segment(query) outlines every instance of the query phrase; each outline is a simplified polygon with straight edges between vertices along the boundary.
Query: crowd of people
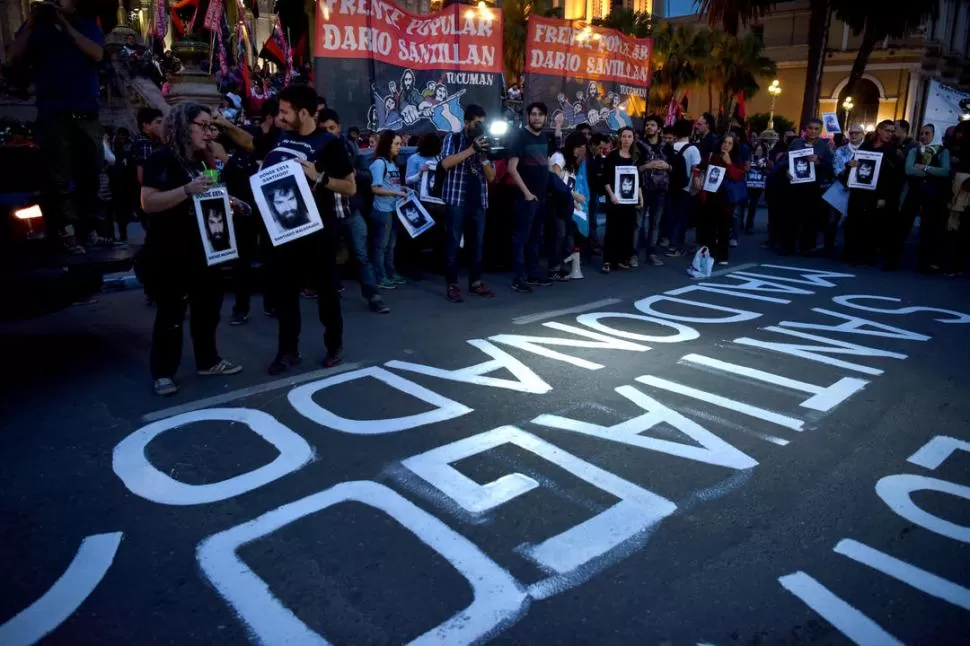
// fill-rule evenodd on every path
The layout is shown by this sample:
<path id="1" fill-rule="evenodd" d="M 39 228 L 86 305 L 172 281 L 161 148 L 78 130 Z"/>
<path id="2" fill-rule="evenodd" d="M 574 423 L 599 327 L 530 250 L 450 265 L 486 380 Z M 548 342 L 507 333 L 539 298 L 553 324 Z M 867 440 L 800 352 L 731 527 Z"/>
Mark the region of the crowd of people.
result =
<path id="1" fill-rule="evenodd" d="M 268 366 L 269 374 L 280 375 L 300 363 L 301 297 L 315 299 L 329 368 L 343 358 L 343 318 L 336 258 L 342 240 L 353 258 L 362 295 L 371 312 L 389 314 L 384 295 L 408 282 L 397 271 L 397 239 L 403 226 L 393 213 L 402 198 L 412 199 L 423 178 L 437 186 L 440 203 L 426 205 L 440 232 L 445 299 L 458 304 L 469 296 L 492 299 L 497 293 L 484 282 L 483 261 L 487 220 L 502 220 L 507 234 L 495 243 L 511 249 L 512 291 L 523 293 L 581 276 L 578 263 L 599 256 L 603 274 L 662 264 L 706 247 L 717 263 L 726 264 L 743 231 L 752 233 L 762 198 L 768 209 L 766 246 L 784 254 L 835 254 L 838 223 L 844 219 L 846 261 L 865 265 L 881 258 L 885 269 L 895 269 L 915 218 L 920 218 L 919 269 L 954 276 L 965 269 L 968 225 L 960 221 L 970 199 L 970 120 L 948 129 L 938 146 L 932 125 L 923 126 L 914 140 L 906 122 L 882 121 L 871 134 L 849 125 L 847 140 L 822 139 L 822 122 L 812 118 L 799 133 L 749 133 L 741 123 L 718 132 L 712 114 L 668 124 L 649 115 L 638 133 L 628 126 L 609 134 L 582 124 L 567 134 L 548 122 L 548 107 L 534 102 L 521 112 L 522 127 L 510 130 L 504 155 L 495 155 L 485 130 L 486 110 L 465 104 L 461 130 L 409 139 L 392 131 L 369 134 L 342 126 L 340 117 L 310 86 L 294 82 L 261 102 L 258 117 L 250 124 L 226 88 L 226 102 L 217 109 L 185 101 L 164 114 L 151 108 L 139 111 L 136 137 L 120 128 L 106 139 L 98 122 L 98 66 L 103 56 L 103 36 L 95 23 L 73 11 L 72 0 L 62 0 L 55 11 L 36 7 L 11 48 L 12 58 L 29 58 L 36 76 L 39 144 L 53 172 L 53 207 L 44 216 L 67 252 L 85 253 L 81 243 L 100 245 L 125 237 L 128 222 L 138 217 L 148 232 L 135 268 L 156 311 L 150 363 L 155 393 L 175 394 L 186 310 L 192 309 L 190 328 L 197 372 L 208 377 L 236 374 L 242 367 L 220 356 L 215 342 L 223 295 L 223 266 L 209 266 L 192 199 L 222 183 L 230 193 L 240 260 L 232 262 L 235 300 L 230 326 L 249 322 L 254 256 L 261 252 L 267 272 L 264 311 L 278 321 L 278 349 Z M 324 226 L 320 230 L 278 246 L 269 245 L 262 220 L 253 215 L 250 177 L 261 168 L 296 159 L 302 167 Z M 459 251 L 463 248 L 468 261 L 467 292 L 459 282 Z M 405 143 L 418 145 L 405 164 L 400 152 Z M 359 157 L 372 144 L 374 153 L 366 167 Z"/>

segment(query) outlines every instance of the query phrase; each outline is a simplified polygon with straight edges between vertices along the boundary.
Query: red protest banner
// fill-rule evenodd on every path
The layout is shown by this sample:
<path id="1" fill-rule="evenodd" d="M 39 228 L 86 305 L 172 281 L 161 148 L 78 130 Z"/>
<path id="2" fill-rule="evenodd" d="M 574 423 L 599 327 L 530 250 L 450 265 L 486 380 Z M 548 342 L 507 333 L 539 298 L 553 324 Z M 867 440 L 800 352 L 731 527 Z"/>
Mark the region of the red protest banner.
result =
<path id="1" fill-rule="evenodd" d="M 529 20 L 526 52 L 525 71 L 530 73 L 579 78 L 609 83 L 615 83 L 644 88 L 650 86 L 652 39 L 639 39 L 622 34 L 616 30 L 594 27 L 578 27 L 571 21 L 530 16 Z"/>
<path id="2" fill-rule="evenodd" d="M 369 59 L 406 68 L 424 70 L 452 70 L 466 72 L 501 73 L 503 66 L 502 41 L 503 12 L 497 9 L 477 9 L 466 5 L 456 4 L 433 14 L 420 16 L 406 12 L 391 2 L 382 0 L 319 0 L 317 6 L 314 57 L 331 59 Z"/>
<path id="3" fill-rule="evenodd" d="M 210 0 L 205 16 L 203 25 L 206 30 L 214 31 L 219 28 L 220 21 L 223 10 L 223 4 L 222 0 Z"/>

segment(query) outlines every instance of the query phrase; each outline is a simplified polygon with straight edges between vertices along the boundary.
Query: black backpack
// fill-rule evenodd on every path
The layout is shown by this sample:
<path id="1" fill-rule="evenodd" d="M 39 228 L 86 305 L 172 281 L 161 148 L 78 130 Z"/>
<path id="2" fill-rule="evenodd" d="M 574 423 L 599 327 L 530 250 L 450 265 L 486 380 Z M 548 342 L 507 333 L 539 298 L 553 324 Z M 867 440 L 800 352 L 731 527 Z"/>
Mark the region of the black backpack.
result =
<path id="1" fill-rule="evenodd" d="M 696 147 L 696 145 L 688 143 L 675 153 L 671 161 L 672 169 L 670 175 L 669 190 L 684 190 L 689 184 L 690 180 L 688 176 L 688 172 L 687 163 L 684 154 L 689 147 Z"/>

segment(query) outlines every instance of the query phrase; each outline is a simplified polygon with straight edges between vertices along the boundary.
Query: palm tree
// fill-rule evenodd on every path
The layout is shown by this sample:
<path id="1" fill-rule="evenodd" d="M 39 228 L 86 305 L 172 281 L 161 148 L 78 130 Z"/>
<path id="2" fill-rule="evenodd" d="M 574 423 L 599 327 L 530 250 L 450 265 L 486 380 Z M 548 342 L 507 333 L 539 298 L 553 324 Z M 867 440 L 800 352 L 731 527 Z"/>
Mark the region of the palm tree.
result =
<path id="1" fill-rule="evenodd" d="M 851 96 L 857 83 L 862 77 L 869 59 L 877 43 L 889 38 L 901 38 L 919 26 L 936 12 L 938 4 L 914 2 L 901 4 L 888 11 L 884 3 L 877 3 L 872 0 L 856 0 L 852 2 L 839 2 L 835 10 L 836 15 L 852 29 L 855 35 L 862 34 L 863 38 L 843 93 L 847 96 Z"/>
<path id="2" fill-rule="evenodd" d="M 653 28 L 653 72 L 651 82 L 651 96 L 655 98 L 654 104 L 662 108 L 669 104 L 670 100 L 676 99 L 680 89 L 698 81 L 702 61 L 708 57 L 699 46 L 693 29 L 690 25 L 680 24 L 675 26 L 663 20 Z"/>
<path id="3" fill-rule="evenodd" d="M 593 19 L 592 24 L 596 26 L 614 29 L 624 34 L 640 38 L 648 37 L 652 34 L 654 23 L 652 15 L 647 12 L 639 12 L 632 9 L 623 7 L 612 10 L 607 17 Z"/>
<path id="4" fill-rule="evenodd" d="M 722 88 L 727 78 L 727 71 L 724 65 L 724 50 L 730 36 L 722 31 L 708 27 L 695 32 L 694 51 L 705 53 L 697 60 L 697 76 L 707 84 L 708 96 L 708 112 L 714 112 L 714 87 Z"/>
<path id="5" fill-rule="evenodd" d="M 762 40 L 753 34 L 749 34 L 741 38 L 727 36 L 722 42 L 720 49 L 721 63 L 725 70 L 724 89 L 721 99 L 721 109 L 726 116 L 732 114 L 738 93 L 742 91 L 747 99 L 755 96 L 760 89 L 758 78 L 772 78 L 776 72 L 776 65 L 773 60 L 764 55 L 764 45 Z"/>
<path id="6" fill-rule="evenodd" d="M 751 21 L 756 21 L 763 17 L 778 0 L 695 0 L 695 5 L 700 15 L 707 17 L 711 26 L 720 25 L 724 31 L 733 36 L 738 36 L 740 26 L 746 25 Z"/>
<path id="7" fill-rule="evenodd" d="M 528 18 L 532 15 L 548 17 L 560 17 L 561 9 L 551 7 L 550 0 L 503 0 L 502 5 L 504 20 L 503 48 L 504 64 L 507 83 L 519 82 L 524 69 L 528 31 Z"/>

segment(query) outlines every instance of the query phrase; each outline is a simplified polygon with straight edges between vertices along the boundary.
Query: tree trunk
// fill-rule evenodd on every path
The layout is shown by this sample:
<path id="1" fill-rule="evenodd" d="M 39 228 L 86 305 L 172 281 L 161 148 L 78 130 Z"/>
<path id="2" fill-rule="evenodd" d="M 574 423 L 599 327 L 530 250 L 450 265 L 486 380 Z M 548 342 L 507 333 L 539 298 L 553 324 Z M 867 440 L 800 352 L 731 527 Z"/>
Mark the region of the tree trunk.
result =
<path id="1" fill-rule="evenodd" d="M 817 116 L 821 79 L 824 66 L 832 8 L 832 0 L 812 0 L 809 30 L 809 42 L 808 61 L 800 120 L 796 127 L 800 129 L 811 119 Z"/>
<path id="2" fill-rule="evenodd" d="M 863 35 L 863 40 L 859 49 L 851 70 L 847 83 L 843 91 L 843 96 L 853 96 L 856 84 L 861 80 L 866 68 L 869 59 L 877 42 L 886 37 L 877 33 L 867 22 Z"/>

